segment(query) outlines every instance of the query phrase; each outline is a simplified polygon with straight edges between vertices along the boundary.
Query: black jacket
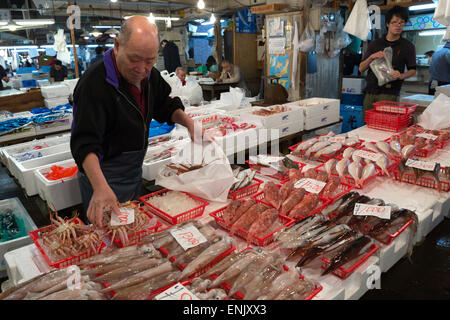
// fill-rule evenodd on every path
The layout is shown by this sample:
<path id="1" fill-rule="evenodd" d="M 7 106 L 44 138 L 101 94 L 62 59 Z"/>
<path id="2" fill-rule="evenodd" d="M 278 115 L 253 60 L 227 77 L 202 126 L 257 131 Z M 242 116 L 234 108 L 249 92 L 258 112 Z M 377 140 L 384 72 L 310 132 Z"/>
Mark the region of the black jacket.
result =
<path id="1" fill-rule="evenodd" d="M 103 63 L 97 63 L 87 70 L 79 80 L 74 91 L 73 119 L 71 141 L 71 152 L 79 169 L 83 172 L 82 164 L 86 156 L 90 153 L 94 153 L 98 155 L 100 161 L 105 161 L 124 152 L 142 150 L 146 148 L 148 144 L 149 124 L 153 118 L 162 123 L 167 122 L 172 125 L 171 116 L 176 109 L 185 110 L 179 97 L 169 98 L 171 88 L 161 76 L 157 69 L 153 67 L 146 80 L 145 93 L 148 101 L 145 119 L 138 105 L 124 83 L 120 81 L 113 64 L 110 49 L 105 55 Z"/>
<path id="2" fill-rule="evenodd" d="M 172 41 L 169 41 L 163 49 L 163 54 L 165 66 L 165 69 L 170 73 L 175 72 L 176 68 L 181 66 L 180 58 L 178 48 L 176 44 Z"/>

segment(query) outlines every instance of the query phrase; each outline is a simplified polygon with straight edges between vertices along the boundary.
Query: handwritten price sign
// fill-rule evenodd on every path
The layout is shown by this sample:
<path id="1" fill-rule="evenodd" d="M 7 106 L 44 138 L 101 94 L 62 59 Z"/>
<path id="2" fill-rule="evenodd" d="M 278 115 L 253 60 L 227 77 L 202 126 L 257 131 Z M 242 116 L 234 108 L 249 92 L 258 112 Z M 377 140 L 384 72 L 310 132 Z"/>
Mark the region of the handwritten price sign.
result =
<path id="1" fill-rule="evenodd" d="M 416 134 L 416 137 L 421 137 L 426 139 L 435 140 L 439 137 L 438 136 L 431 134 L 424 133 L 423 133 Z"/>
<path id="2" fill-rule="evenodd" d="M 328 141 L 332 143 L 338 143 L 336 142 L 344 143 L 346 139 L 344 136 L 337 136 L 329 138 L 329 140 Z"/>
<path id="3" fill-rule="evenodd" d="M 184 250 L 186 250 L 190 248 L 195 247 L 200 244 L 206 242 L 207 240 L 199 231 L 194 225 L 190 224 L 182 228 L 169 231 L 171 234 Z"/>
<path id="4" fill-rule="evenodd" d="M 383 155 L 372 152 L 364 150 L 358 150 L 354 152 L 354 155 L 358 156 L 362 158 L 368 159 L 372 161 L 376 162 L 379 157 Z"/>
<path id="5" fill-rule="evenodd" d="M 129 224 L 134 223 L 134 209 L 130 208 L 120 208 L 120 215 L 116 215 L 113 211 L 111 217 L 111 226 L 116 226 L 125 225 Z"/>
<path id="6" fill-rule="evenodd" d="M 354 215 L 365 216 L 375 216 L 382 219 L 390 219 L 391 213 L 391 207 L 389 206 L 380 206 L 357 203 L 354 208 L 354 212 L 353 213 Z"/>
<path id="7" fill-rule="evenodd" d="M 435 162 L 422 161 L 418 160 L 408 159 L 406 163 L 406 166 L 417 168 L 423 170 L 430 171 L 434 171 L 436 164 Z"/>
<path id="8" fill-rule="evenodd" d="M 310 193 L 320 193 L 326 184 L 325 182 L 320 181 L 313 179 L 307 178 L 303 178 L 296 182 L 294 186 L 296 188 L 302 188 L 306 191 Z"/>
<path id="9" fill-rule="evenodd" d="M 155 297 L 156 300 L 199 300 L 199 298 L 197 297 L 190 291 L 184 286 L 180 283 L 178 283 Z"/>

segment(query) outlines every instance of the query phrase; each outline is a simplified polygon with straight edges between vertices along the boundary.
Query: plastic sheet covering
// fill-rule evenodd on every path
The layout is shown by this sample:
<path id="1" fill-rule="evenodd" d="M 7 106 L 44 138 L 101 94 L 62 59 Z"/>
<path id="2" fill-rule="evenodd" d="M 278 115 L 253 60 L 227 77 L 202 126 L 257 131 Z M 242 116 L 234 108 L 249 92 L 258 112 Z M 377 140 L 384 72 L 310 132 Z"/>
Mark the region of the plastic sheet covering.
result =
<path id="1" fill-rule="evenodd" d="M 392 65 L 391 60 L 392 62 L 392 48 L 388 47 L 383 50 L 385 54 L 386 58 L 382 58 L 376 59 L 370 63 L 370 67 L 371 69 L 374 73 L 378 80 L 378 86 L 382 86 L 394 80 L 390 75 L 391 72 L 394 71 Z"/>

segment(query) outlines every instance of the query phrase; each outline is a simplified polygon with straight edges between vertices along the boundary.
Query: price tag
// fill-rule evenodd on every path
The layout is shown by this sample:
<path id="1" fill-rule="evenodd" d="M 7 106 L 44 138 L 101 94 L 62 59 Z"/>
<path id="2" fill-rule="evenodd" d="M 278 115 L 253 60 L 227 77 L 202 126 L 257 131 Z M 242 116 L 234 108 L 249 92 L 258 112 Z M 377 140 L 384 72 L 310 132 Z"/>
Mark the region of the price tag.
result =
<path id="1" fill-rule="evenodd" d="M 430 171 L 434 171 L 436 164 L 435 162 L 422 161 L 418 160 L 408 159 L 406 163 L 406 167 L 407 166 L 420 169 L 423 170 Z"/>
<path id="2" fill-rule="evenodd" d="M 426 139 L 435 140 L 439 137 L 437 136 L 432 134 L 424 133 L 420 133 L 416 134 L 416 137 L 421 137 Z"/>
<path id="3" fill-rule="evenodd" d="M 111 215 L 111 226 L 116 226 L 125 225 L 129 224 L 134 223 L 134 209 L 132 208 L 120 208 L 120 214 L 118 217 L 113 211 Z"/>
<path id="4" fill-rule="evenodd" d="M 305 191 L 312 193 L 320 193 L 326 184 L 325 182 L 320 181 L 313 179 L 307 178 L 303 178 L 296 182 L 294 185 L 295 188 L 301 188 L 305 189 Z"/>
<path id="5" fill-rule="evenodd" d="M 190 291 L 184 286 L 180 283 L 177 283 L 177 284 L 171 287 L 165 291 L 159 294 L 154 298 L 157 300 L 199 300 L 199 298 L 197 297 Z"/>
<path id="6" fill-rule="evenodd" d="M 184 250 L 186 250 L 190 248 L 195 247 L 200 244 L 206 242 L 207 240 L 199 231 L 194 225 L 188 223 L 185 227 L 169 231 L 171 234 Z"/>
<path id="7" fill-rule="evenodd" d="M 265 155 L 258 155 L 257 158 L 260 161 L 264 163 L 275 163 L 280 161 L 284 158 L 282 157 L 271 156 Z"/>
<path id="8" fill-rule="evenodd" d="M 382 156 L 382 154 L 372 152 L 364 150 L 356 150 L 354 153 L 355 156 L 358 156 L 362 158 L 368 159 L 375 162 L 379 159 L 378 158 Z"/>
<path id="9" fill-rule="evenodd" d="M 356 203 L 355 205 L 353 214 L 355 215 L 364 216 L 375 216 L 382 219 L 390 219 L 391 213 L 391 207 L 389 206 L 380 206 L 364 204 L 360 203 Z"/>
<path id="10" fill-rule="evenodd" d="M 329 140 L 328 141 L 332 143 L 338 143 L 336 142 L 344 143 L 346 139 L 344 136 L 337 136 L 329 138 Z"/>

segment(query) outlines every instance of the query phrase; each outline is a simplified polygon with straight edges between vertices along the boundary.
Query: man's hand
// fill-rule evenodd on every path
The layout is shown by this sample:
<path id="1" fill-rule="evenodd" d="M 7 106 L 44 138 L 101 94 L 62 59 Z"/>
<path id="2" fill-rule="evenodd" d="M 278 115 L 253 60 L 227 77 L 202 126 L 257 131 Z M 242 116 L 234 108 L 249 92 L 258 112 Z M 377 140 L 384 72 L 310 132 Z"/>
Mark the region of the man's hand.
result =
<path id="1" fill-rule="evenodd" d="M 90 222 L 100 228 L 102 227 L 103 209 L 106 207 L 108 207 L 118 215 L 121 213 L 118 206 L 118 200 L 115 194 L 112 189 L 108 186 L 101 189 L 94 190 L 92 197 L 90 201 L 88 210 L 87 211 L 87 216 Z"/>
<path id="2" fill-rule="evenodd" d="M 376 59 L 382 58 L 386 58 L 386 57 L 383 51 L 379 51 L 375 53 L 370 56 L 370 57 L 372 61 Z"/>
<path id="3" fill-rule="evenodd" d="M 3 80 L 7 83 L 8 83 L 10 79 L 8 76 L 4 76 L 6 77 L 3 77 Z"/>
<path id="4" fill-rule="evenodd" d="M 223 79 L 220 78 L 215 81 L 218 83 L 223 82 Z"/>
<path id="5" fill-rule="evenodd" d="M 393 71 L 389 74 L 391 78 L 396 79 L 402 79 L 402 75 L 399 71 L 395 70 Z"/>
<path id="6" fill-rule="evenodd" d="M 215 139 L 202 132 L 202 127 L 197 123 L 193 121 L 187 125 L 187 127 L 191 140 L 195 143 L 202 144 L 203 141 L 212 141 Z"/>

